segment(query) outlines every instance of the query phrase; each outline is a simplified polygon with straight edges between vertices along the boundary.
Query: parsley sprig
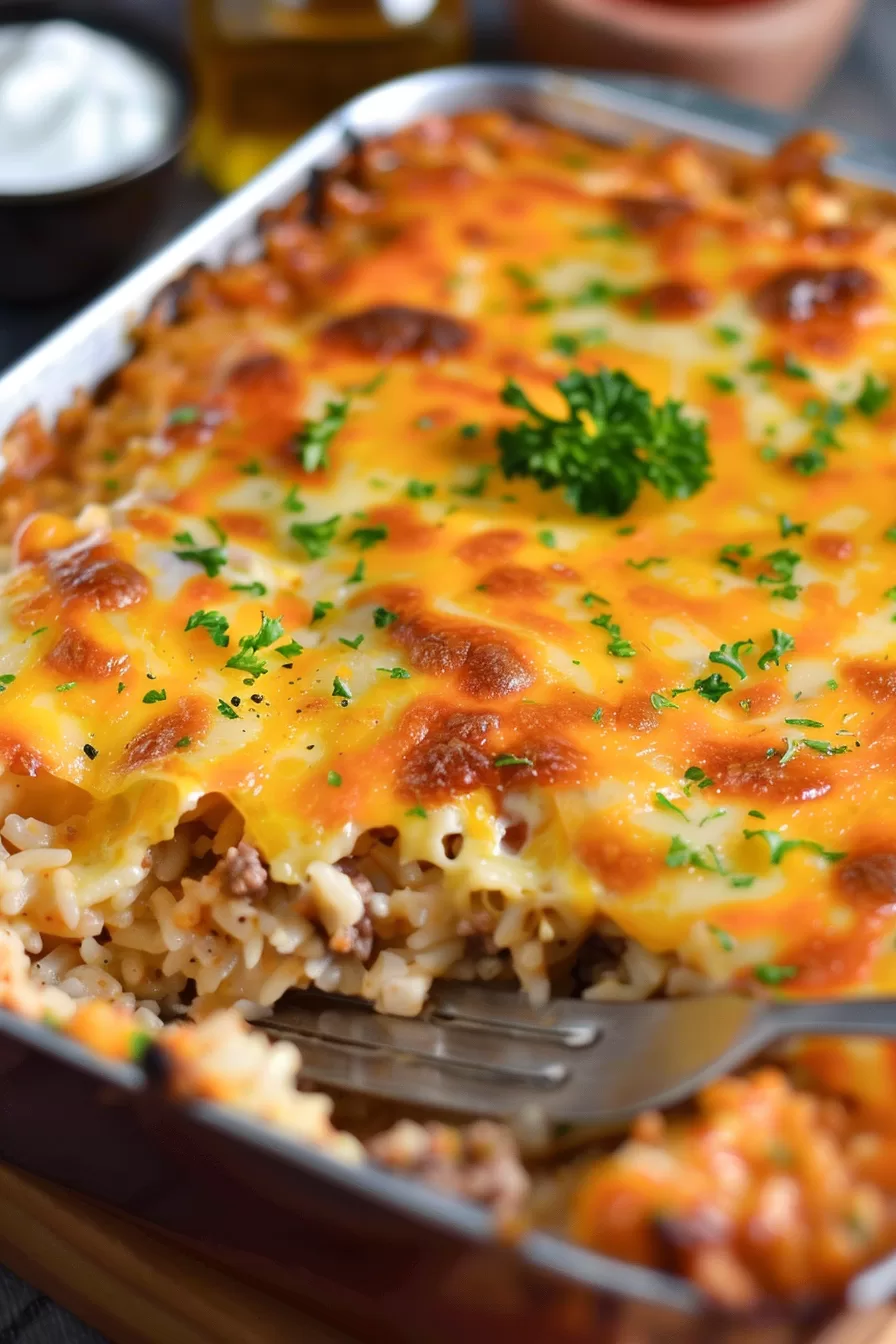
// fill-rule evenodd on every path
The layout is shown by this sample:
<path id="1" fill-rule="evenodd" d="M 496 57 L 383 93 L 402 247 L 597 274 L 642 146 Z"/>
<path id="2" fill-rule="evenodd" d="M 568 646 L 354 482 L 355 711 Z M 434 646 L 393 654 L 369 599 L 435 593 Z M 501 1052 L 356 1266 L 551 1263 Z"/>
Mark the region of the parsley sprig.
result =
<path id="1" fill-rule="evenodd" d="M 614 517 L 625 513 L 634 502 L 643 483 L 647 481 L 667 499 L 689 498 L 709 480 L 706 426 L 685 416 L 681 403 L 671 400 L 655 405 L 649 393 L 621 371 L 602 370 L 592 374 L 574 370 L 555 385 L 569 406 L 569 416 L 563 420 L 551 417 L 535 406 L 517 383 L 509 379 L 501 395 L 504 404 L 526 412 L 528 419 L 499 431 L 498 440 L 502 469 L 506 477 L 529 476 L 545 491 L 562 485 L 569 503 L 580 513 Z"/>
<path id="2" fill-rule="evenodd" d="M 260 628 L 255 634 L 241 637 L 239 641 L 239 651 L 226 661 L 225 667 L 244 671 L 255 678 L 265 675 L 268 669 L 264 659 L 258 657 L 258 651 L 275 643 L 284 634 L 282 622 L 278 617 L 271 618 L 262 613 Z"/>
<path id="3" fill-rule="evenodd" d="M 297 457 L 306 473 L 328 468 L 329 463 L 329 448 L 334 437 L 344 424 L 348 414 L 350 402 L 347 398 L 342 400 L 327 403 L 324 415 L 316 420 L 308 420 L 295 435 L 293 441 Z"/>

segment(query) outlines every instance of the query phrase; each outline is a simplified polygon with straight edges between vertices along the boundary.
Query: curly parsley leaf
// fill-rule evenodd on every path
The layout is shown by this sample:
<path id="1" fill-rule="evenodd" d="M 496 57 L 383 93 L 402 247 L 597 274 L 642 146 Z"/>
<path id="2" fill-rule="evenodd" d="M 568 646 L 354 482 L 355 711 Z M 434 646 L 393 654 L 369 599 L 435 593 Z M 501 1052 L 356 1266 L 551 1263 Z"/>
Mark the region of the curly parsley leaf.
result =
<path id="1" fill-rule="evenodd" d="M 218 545 L 206 547 L 197 547 L 190 544 L 189 548 L 175 551 L 175 557 L 183 561 L 193 562 L 201 566 L 210 578 L 216 578 L 227 563 L 227 558 L 222 546 Z M 185 537 L 191 543 L 193 539 L 187 534 L 180 534 L 174 538 L 178 541 Z"/>
<path id="2" fill-rule="evenodd" d="M 709 653 L 709 661 L 718 664 L 725 666 L 734 671 L 740 679 L 745 679 L 747 674 L 740 657 L 741 651 L 751 652 L 753 648 L 753 642 L 749 639 L 735 642 L 730 648 L 723 642 L 718 650 L 714 650 Z"/>
<path id="3" fill-rule="evenodd" d="M 713 673 L 708 676 L 695 681 L 694 687 L 702 697 L 716 704 L 725 695 L 731 692 L 732 686 L 718 673 Z"/>
<path id="4" fill-rule="evenodd" d="M 890 386 L 885 380 L 878 379 L 873 373 L 865 374 L 864 382 L 859 395 L 854 404 L 855 409 L 867 417 L 872 417 L 889 404 L 892 398 L 892 390 Z"/>
<path id="5" fill-rule="evenodd" d="M 773 663 L 778 667 L 781 658 L 784 654 L 793 650 L 795 646 L 794 636 L 772 627 L 771 634 L 773 646 L 761 654 L 758 660 L 758 668 L 764 672 Z"/>
<path id="6" fill-rule="evenodd" d="M 318 559 L 327 555 L 341 520 L 341 515 L 334 515 L 328 519 L 315 523 L 294 523 L 290 529 L 290 535 L 303 547 L 310 559 Z"/>
<path id="7" fill-rule="evenodd" d="M 199 628 L 205 629 L 216 646 L 224 648 L 228 647 L 229 641 L 228 631 L 229 625 L 227 618 L 221 613 L 217 611 L 207 611 L 199 609 L 193 612 L 190 616 L 185 627 L 186 632 Z"/>
<path id="8" fill-rule="evenodd" d="M 328 402 L 323 416 L 316 420 L 308 420 L 295 435 L 293 441 L 296 455 L 305 471 L 310 472 L 327 468 L 329 464 L 329 448 L 334 437 L 344 424 L 350 407 L 350 401 L 345 399 L 334 402 Z"/>
<path id="9" fill-rule="evenodd" d="M 381 524 L 365 526 L 354 529 L 350 534 L 348 540 L 357 543 L 362 551 L 372 547 L 387 539 L 388 535 L 388 530 L 386 526 Z"/>
<path id="10" fill-rule="evenodd" d="M 256 678 L 266 674 L 268 670 L 264 659 L 258 657 L 258 651 L 276 642 L 284 634 L 282 622 L 279 618 L 269 618 L 263 612 L 259 629 L 255 634 L 241 637 L 239 641 L 239 651 L 225 662 L 225 667 L 244 671 Z"/>
<path id="11" fill-rule="evenodd" d="M 555 385 L 570 408 L 566 420 L 556 419 L 539 410 L 515 381 L 508 381 L 502 393 L 503 404 L 526 412 L 528 418 L 516 426 L 502 428 L 497 435 L 502 469 L 506 477 L 531 476 L 544 491 L 562 486 L 569 502 L 579 513 L 613 517 L 624 514 L 634 502 L 645 480 L 668 499 L 688 498 L 709 480 L 706 426 L 685 416 L 681 403 L 669 400 L 659 405 L 623 372 L 603 369 L 590 375 L 575 369 Z"/>
<path id="12" fill-rule="evenodd" d="M 831 863 L 837 862 L 845 857 L 845 852 L 828 851 L 819 842 L 802 839 L 786 839 L 777 832 L 765 829 L 751 830 L 744 829 L 743 834 L 745 839 L 762 838 L 768 845 L 771 863 L 778 866 L 787 854 L 798 849 L 805 849 L 820 856 Z"/>

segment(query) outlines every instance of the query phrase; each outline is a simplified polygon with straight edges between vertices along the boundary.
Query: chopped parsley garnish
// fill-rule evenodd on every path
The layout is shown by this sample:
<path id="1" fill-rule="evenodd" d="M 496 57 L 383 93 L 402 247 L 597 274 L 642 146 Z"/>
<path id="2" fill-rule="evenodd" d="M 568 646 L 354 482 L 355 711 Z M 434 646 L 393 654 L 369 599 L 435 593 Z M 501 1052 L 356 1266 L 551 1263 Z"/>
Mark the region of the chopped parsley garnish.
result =
<path id="1" fill-rule="evenodd" d="M 584 330 L 576 334 L 565 332 L 556 333 L 551 340 L 551 347 L 554 352 L 562 356 L 571 358 L 578 354 L 581 349 L 602 344 L 607 338 L 607 331 L 603 328 L 596 327 Z"/>
<path id="2" fill-rule="evenodd" d="M 542 530 L 535 535 L 539 543 L 549 548 L 555 548 L 557 543 L 554 532 L 550 530 Z"/>
<path id="3" fill-rule="evenodd" d="M 494 764 L 497 768 L 514 766 L 533 767 L 533 762 L 529 758 L 521 757 L 508 753 L 502 753 L 495 757 Z"/>
<path id="4" fill-rule="evenodd" d="M 278 654 L 286 660 L 291 659 L 302 654 L 304 650 L 303 646 L 293 639 L 284 644 L 277 646 L 275 650 Z"/>
<path id="5" fill-rule="evenodd" d="M 594 279 L 583 286 L 578 292 L 571 296 L 572 305 L 576 307 L 588 307 L 607 303 L 610 299 L 635 296 L 639 291 L 630 287 L 615 285 L 602 279 Z"/>
<path id="6" fill-rule="evenodd" d="M 781 538 L 785 539 L 793 534 L 804 535 L 808 523 L 793 523 L 786 514 L 778 514 L 777 519 Z"/>
<path id="7" fill-rule="evenodd" d="M 605 630 L 612 637 L 606 647 L 606 652 L 612 656 L 626 658 L 636 656 L 636 650 L 630 642 L 621 638 L 620 626 L 613 621 L 610 613 L 602 613 L 601 615 L 591 620 L 591 624 Z"/>
<path id="8" fill-rule="evenodd" d="M 835 431 L 845 418 L 845 410 L 841 404 L 833 400 L 826 403 L 817 399 L 809 399 L 804 404 L 801 414 L 813 424 L 810 436 L 810 447 L 790 457 L 790 465 L 799 473 L 805 475 L 815 475 L 827 466 L 827 451 L 831 449 L 842 450 L 844 446 L 837 437 Z"/>
<path id="9" fill-rule="evenodd" d="M 713 924 L 709 924 L 708 929 L 713 934 L 723 951 L 730 952 L 734 950 L 735 942 L 729 933 L 723 929 Z"/>
<path id="10" fill-rule="evenodd" d="M 373 616 L 375 626 L 380 629 L 384 629 L 393 623 L 398 620 L 398 614 L 380 606 L 374 609 Z"/>
<path id="11" fill-rule="evenodd" d="M 602 707 L 598 707 L 592 715 L 592 721 L 596 723 L 601 722 L 604 712 Z"/>
<path id="12" fill-rule="evenodd" d="M 792 550 L 781 549 L 761 557 L 770 570 L 772 574 L 762 573 L 756 578 L 759 585 L 780 585 L 773 588 L 771 596 L 794 601 L 802 590 L 801 586 L 792 582 L 797 565 L 801 562 L 801 556 Z"/>
<path id="13" fill-rule="evenodd" d="M 479 498 L 483 496 L 488 480 L 493 468 L 490 464 L 479 464 L 471 481 L 465 485 L 452 487 L 452 493 L 468 498 Z"/>
<path id="14" fill-rule="evenodd" d="M 290 528 L 290 534 L 304 549 L 310 559 L 318 559 L 327 555 L 341 520 L 341 515 L 335 515 L 330 518 L 316 523 L 295 523 Z"/>
<path id="15" fill-rule="evenodd" d="M 117 688 L 117 693 L 120 694 L 126 689 L 126 684 L 123 682 L 119 682 Z"/>
<path id="16" fill-rule="evenodd" d="M 773 645 L 759 656 L 758 663 L 759 669 L 764 671 L 773 663 L 778 667 L 781 658 L 784 654 L 793 650 L 795 646 L 795 641 L 792 635 L 772 627 L 771 634 Z"/>
<path id="17" fill-rule="evenodd" d="M 730 543 L 723 546 L 719 553 L 718 562 L 735 572 L 739 572 L 741 565 L 741 560 L 752 555 L 753 549 L 752 545 L 748 543 L 740 544 Z"/>
<path id="18" fill-rule="evenodd" d="M 416 817 L 424 819 L 427 817 L 426 809 L 420 805 L 415 806 L 410 808 L 405 812 L 405 816 L 410 817 Z"/>
<path id="19" fill-rule="evenodd" d="M 800 839 L 786 839 L 777 832 L 763 829 L 757 830 L 743 830 L 744 839 L 759 837 L 765 841 L 769 848 L 772 865 L 779 865 L 785 856 L 793 850 L 804 849 L 817 854 L 833 864 L 845 857 L 845 852 L 828 851 L 818 842 Z"/>
<path id="20" fill-rule="evenodd" d="M 618 517 L 630 508 L 646 480 L 667 499 L 689 498 L 710 479 L 705 424 L 685 417 L 681 403 L 669 400 L 659 405 L 623 372 L 603 369 L 591 375 L 575 370 L 555 385 L 570 407 L 566 420 L 556 419 L 539 410 L 516 382 L 508 381 L 501 395 L 504 404 L 526 412 L 528 419 L 497 433 L 502 469 L 507 478 L 531 476 L 544 491 L 561 486 L 567 499 L 579 513 Z"/>
<path id="21" fill-rule="evenodd" d="M 796 977 L 799 972 L 798 967 L 786 965 L 760 964 L 754 968 L 755 978 L 765 985 L 774 986 L 784 983 Z"/>
<path id="22" fill-rule="evenodd" d="M 784 718 L 785 725 L 814 728 L 824 727 L 820 721 L 804 718 Z"/>
<path id="23" fill-rule="evenodd" d="M 220 572 L 227 564 L 227 558 L 222 545 L 218 545 L 207 547 L 196 547 L 193 543 L 193 538 L 187 533 L 182 533 L 175 536 L 174 540 L 186 545 L 186 549 L 174 551 L 175 557 L 183 561 L 193 562 L 201 566 L 210 578 L 216 578 Z"/>
<path id="24" fill-rule="evenodd" d="M 293 438 L 296 455 L 305 471 L 310 473 L 329 466 L 329 448 L 335 435 L 344 424 L 348 413 L 350 403 L 348 399 L 328 403 L 323 416 L 316 420 L 308 420 Z"/>
<path id="25" fill-rule="evenodd" d="M 684 774 L 684 779 L 690 784 L 696 784 L 699 789 L 704 789 L 713 785 L 714 781 L 698 766 L 692 766 L 687 768 Z"/>
<path id="26" fill-rule="evenodd" d="M 609 222 L 600 224 L 589 226 L 578 232 L 577 237 L 582 240 L 605 240 L 622 241 L 627 240 L 630 236 L 629 232 L 625 225 L 620 222 Z"/>
<path id="27" fill-rule="evenodd" d="M 230 586 L 230 591 L 247 593 L 247 595 L 259 597 L 265 596 L 267 592 L 265 585 L 258 581 L 254 581 L 243 584 L 234 584 Z"/>
<path id="28" fill-rule="evenodd" d="M 391 679 L 410 679 L 410 672 L 403 668 L 399 667 L 378 667 L 377 671 L 388 673 Z"/>
<path id="29" fill-rule="evenodd" d="M 284 498 L 282 507 L 289 512 L 300 513 L 305 511 L 306 506 L 299 496 L 297 485 L 293 484 L 287 494 Z"/>
<path id="30" fill-rule="evenodd" d="M 328 771 L 327 780 L 328 785 L 332 787 L 340 787 L 342 783 L 342 776 L 337 772 L 333 770 Z"/>
<path id="31" fill-rule="evenodd" d="M 93 761 L 98 757 L 99 753 L 98 749 L 87 742 L 82 748 L 84 753 L 89 760 Z"/>
<path id="32" fill-rule="evenodd" d="M 687 821 L 687 814 L 679 807 L 670 800 L 661 792 L 657 791 L 654 796 L 655 805 L 659 808 L 677 815 Z"/>
<path id="33" fill-rule="evenodd" d="M 388 528 L 383 525 L 372 525 L 354 529 L 350 534 L 348 540 L 356 542 L 362 550 L 367 550 L 388 538 Z"/>
<path id="34" fill-rule="evenodd" d="M 191 745 L 192 739 L 188 736 L 184 736 L 175 743 L 175 747 L 179 749 L 185 749 Z"/>
<path id="35" fill-rule="evenodd" d="M 256 476 L 260 475 L 262 471 L 262 467 L 260 463 L 257 459 L 251 459 L 237 466 L 237 471 L 241 474 L 248 476 Z"/>
<path id="36" fill-rule="evenodd" d="M 56 686 L 56 692 L 65 692 L 75 687 L 77 682 L 71 681 Z"/>
<path id="37" fill-rule="evenodd" d="M 854 404 L 856 410 L 868 417 L 872 417 L 889 404 L 892 398 L 892 388 L 885 380 L 879 379 L 873 374 L 869 373 L 865 375 L 862 388 L 859 395 Z"/>
<path id="38" fill-rule="evenodd" d="M 803 741 L 803 745 L 824 755 L 836 755 L 843 754 L 851 750 L 847 745 L 834 746 L 829 742 L 820 740 L 805 738 Z"/>
<path id="39" fill-rule="evenodd" d="M 673 836 L 665 861 L 667 866 L 672 868 L 683 867 L 694 867 L 704 871 L 716 872 L 723 875 L 725 871 L 714 848 L 710 845 L 705 846 L 703 850 L 690 848 L 679 836 Z"/>
<path id="40" fill-rule="evenodd" d="M 508 263 L 503 268 L 504 274 L 516 284 L 520 288 L 526 290 L 531 290 L 536 288 L 537 282 L 534 276 L 520 265 L 513 263 Z"/>
<path id="41" fill-rule="evenodd" d="M 469 439 L 476 438 L 480 433 L 480 426 L 475 423 L 466 423 L 460 427 L 459 433 L 464 438 Z"/>
<path id="42" fill-rule="evenodd" d="M 339 642 L 347 647 L 357 650 L 360 646 L 364 639 L 363 633 L 351 639 L 344 637 L 340 637 Z"/>
<path id="43" fill-rule="evenodd" d="M 333 683 L 332 696 L 336 698 L 340 698 L 344 700 L 350 700 L 352 697 L 352 693 L 343 680 L 338 676 L 334 676 Z"/>
<path id="44" fill-rule="evenodd" d="M 227 632 L 229 628 L 229 622 L 223 614 L 217 611 L 207 611 L 199 609 L 191 614 L 185 627 L 186 632 L 199 628 L 205 629 L 216 646 L 226 648 L 229 644 L 229 637 Z"/>
<path id="45" fill-rule="evenodd" d="M 189 425 L 198 422 L 201 417 L 200 409 L 194 405 L 182 405 L 171 410 L 168 417 L 168 424 L 171 426 Z"/>
<path id="46" fill-rule="evenodd" d="M 790 762 L 801 748 L 803 744 L 802 740 L 785 738 L 786 749 L 780 760 L 780 765 L 784 766 Z M 774 755 L 774 751 L 770 749 L 769 754 L 770 756 Z"/>
<path id="47" fill-rule="evenodd" d="M 721 644 L 720 649 L 709 652 L 709 661 L 718 664 L 725 666 L 735 672 L 740 679 L 745 679 L 747 674 L 740 657 L 741 651 L 751 652 L 754 646 L 752 640 L 737 641 L 730 648 L 726 643 Z"/>
<path id="48" fill-rule="evenodd" d="M 737 385 L 734 379 L 729 376 L 718 373 L 710 373 L 706 375 L 706 380 L 712 388 L 721 394 L 726 395 L 735 393 L 737 389 Z"/>
<path id="49" fill-rule="evenodd" d="M 406 492 L 409 498 L 416 500 L 431 498 L 435 494 L 437 487 L 436 483 L 432 482 L 428 482 L 413 479 L 408 482 Z"/>
<path id="50" fill-rule="evenodd" d="M 651 705 L 657 711 L 668 708 L 677 710 L 679 708 L 675 703 L 660 692 L 652 692 L 649 697 Z"/>
<path id="51" fill-rule="evenodd" d="M 706 677 L 696 680 L 693 688 L 704 698 L 716 704 L 725 695 L 731 692 L 731 685 L 718 673 L 712 673 Z"/>
<path id="52" fill-rule="evenodd" d="M 551 339 L 550 345 L 552 350 L 559 355 L 572 358 L 578 353 L 580 343 L 578 338 L 572 333 L 556 333 Z"/>
<path id="53" fill-rule="evenodd" d="M 143 696 L 143 703 L 148 704 L 163 702 L 167 700 L 167 695 L 164 689 L 159 690 L 152 689 Z"/>
<path id="54" fill-rule="evenodd" d="M 772 359 L 765 357 L 759 357 L 751 360 L 746 366 L 747 373 L 760 374 L 774 372 L 776 366 Z"/>
<path id="55" fill-rule="evenodd" d="M 742 338 L 742 333 L 739 329 L 725 325 L 717 325 L 714 330 L 716 336 L 723 345 L 732 345 L 738 343 Z"/>
<path id="56" fill-rule="evenodd" d="M 792 379 L 802 381 L 811 381 L 811 375 L 808 369 L 797 361 L 797 360 L 791 353 L 787 352 L 784 356 L 782 364 L 782 370 L 784 374 Z"/>
<path id="57" fill-rule="evenodd" d="M 642 560 L 638 561 L 628 558 L 626 560 L 626 566 L 638 571 L 643 571 L 654 565 L 667 563 L 667 557 L 657 556 L 649 556 Z"/>
<path id="58" fill-rule="evenodd" d="M 219 714 L 228 719 L 236 719 L 239 717 L 235 709 L 223 699 L 219 699 L 217 706 Z"/>
<path id="59" fill-rule="evenodd" d="M 603 605 L 609 605 L 608 600 L 600 595 L 590 591 L 582 595 L 582 602 L 586 607 L 590 607 L 597 603 Z"/>
<path id="60" fill-rule="evenodd" d="M 316 600 L 313 606 L 310 624 L 313 625 L 323 619 L 329 611 L 333 610 L 333 603 L 321 600 Z"/>
<path id="61" fill-rule="evenodd" d="M 225 662 L 225 667 L 244 671 L 254 678 L 267 674 L 267 666 L 263 659 L 257 656 L 260 649 L 268 647 L 276 642 L 284 633 L 281 619 L 266 617 L 263 612 L 259 629 L 255 634 L 239 637 L 239 651 Z"/>

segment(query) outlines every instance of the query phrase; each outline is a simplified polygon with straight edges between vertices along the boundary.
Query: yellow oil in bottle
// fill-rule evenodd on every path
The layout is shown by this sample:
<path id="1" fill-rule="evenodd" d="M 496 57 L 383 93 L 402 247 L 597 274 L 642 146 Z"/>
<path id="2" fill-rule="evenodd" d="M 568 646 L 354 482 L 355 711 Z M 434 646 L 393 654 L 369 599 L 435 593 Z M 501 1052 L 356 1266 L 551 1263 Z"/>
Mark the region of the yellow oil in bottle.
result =
<path id="1" fill-rule="evenodd" d="M 219 190 L 230 191 L 245 182 L 317 120 L 363 89 L 404 74 L 465 59 L 467 48 L 466 0 L 191 0 L 191 39 L 199 93 L 199 108 L 193 145 L 199 166 Z"/>

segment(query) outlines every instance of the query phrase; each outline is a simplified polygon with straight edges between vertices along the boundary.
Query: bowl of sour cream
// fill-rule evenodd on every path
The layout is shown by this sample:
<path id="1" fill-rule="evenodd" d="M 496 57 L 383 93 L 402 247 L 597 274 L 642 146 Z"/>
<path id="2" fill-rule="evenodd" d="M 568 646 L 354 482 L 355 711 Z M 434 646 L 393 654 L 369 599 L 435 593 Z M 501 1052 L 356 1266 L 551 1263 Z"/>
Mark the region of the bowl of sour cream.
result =
<path id="1" fill-rule="evenodd" d="M 145 241 L 175 179 L 192 112 L 190 77 L 182 53 L 136 13 L 121 14 L 104 4 L 27 0 L 20 4 L 0 3 L 0 258 L 0 297 L 34 300 L 88 289 L 122 267 Z"/>

